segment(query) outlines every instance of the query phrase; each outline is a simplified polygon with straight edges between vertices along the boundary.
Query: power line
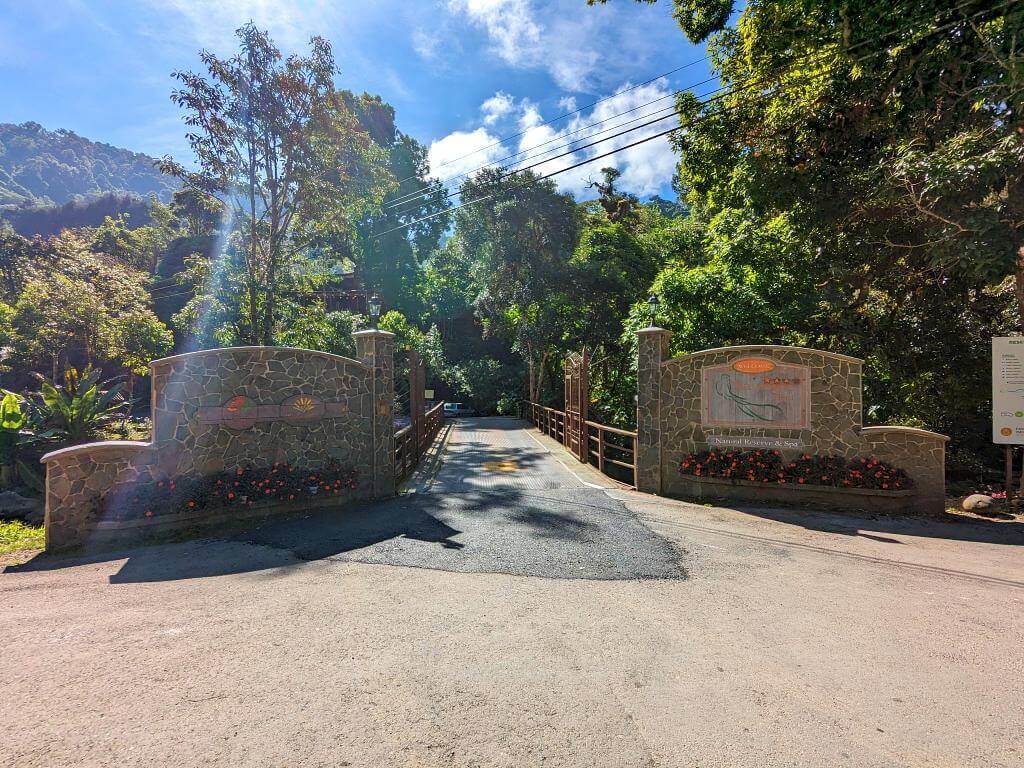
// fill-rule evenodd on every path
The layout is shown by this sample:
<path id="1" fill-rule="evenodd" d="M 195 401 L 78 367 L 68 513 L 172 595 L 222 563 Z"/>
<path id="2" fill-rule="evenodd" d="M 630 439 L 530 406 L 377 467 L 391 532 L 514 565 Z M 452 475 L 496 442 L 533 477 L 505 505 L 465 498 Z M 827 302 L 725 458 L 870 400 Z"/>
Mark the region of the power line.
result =
<path id="1" fill-rule="evenodd" d="M 558 155 L 541 160 L 531 165 L 512 169 L 509 173 L 519 173 L 545 164 L 566 156 L 575 154 L 581 151 L 621 136 L 631 132 L 639 130 L 666 119 L 678 115 L 677 111 L 674 106 L 667 113 L 662 116 L 612 135 L 584 145 L 574 147 L 568 151 Z M 587 136 L 570 142 L 562 146 L 547 151 L 549 152 L 556 151 L 567 147 L 571 147 L 579 141 L 583 140 L 591 136 Z M 442 199 L 447 200 L 458 195 L 459 190 L 450 190 Z M 608 131 L 604 131 L 592 134 L 593 137 Z M 651 115 L 644 115 L 636 119 L 642 119 Z M 606 130 L 613 130 L 622 126 L 620 125 Z M 535 157 L 526 159 L 537 159 Z M 709 94 L 702 94 L 703 97 Z"/>
<path id="2" fill-rule="evenodd" d="M 668 98 L 676 96 L 684 92 L 681 88 L 671 93 L 650 101 L 626 111 L 617 114 L 574 130 L 564 136 L 557 136 L 549 140 L 511 154 L 490 163 L 484 164 L 473 169 L 459 174 L 444 181 L 443 185 L 449 188 L 448 192 L 441 200 L 447 200 L 457 196 L 459 192 L 451 190 L 450 185 L 453 180 L 469 176 L 479 171 L 489 167 L 497 167 L 503 162 L 514 158 L 525 153 L 528 153 L 543 146 L 562 140 L 566 139 L 573 134 L 601 124 L 617 117 L 625 115 Z M 572 147 L 571 151 L 553 157 L 546 158 L 543 162 L 549 162 L 574 153 L 594 145 L 594 143 L 585 146 L 572 148 L 575 143 L 585 139 L 600 135 L 616 128 L 624 126 L 636 121 L 656 114 L 663 110 L 656 110 L 647 114 L 606 129 L 587 135 L 568 140 L 565 144 L 543 152 L 533 158 L 529 157 L 523 158 L 523 161 L 537 158 L 560 149 L 568 149 Z M 383 210 L 387 210 L 405 205 L 413 202 L 422 197 L 426 197 L 430 193 L 438 188 L 432 184 L 418 190 L 407 193 L 389 202 L 383 206 Z M 845 52 L 848 53 L 871 43 L 892 35 L 897 33 L 901 30 L 891 30 L 890 32 L 872 40 L 866 40 L 851 47 Z M 720 86 L 720 87 L 704 93 L 700 94 L 700 98 L 709 96 L 725 89 L 728 86 Z M 687 90 L 714 81 L 718 77 L 711 77 L 690 86 Z M 533 168 L 544 163 L 536 163 L 534 165 L 512 169 L 512 172 L 517 172 Z M 531 130 L 535 127 L 540 127 L 546 125 L 559 119 L 555 118 L 551 121 L 534 126 L 526 130 Z M 951 10 L 961 10 L 972 3 L 968 2 Z M 968 18 L 972 18 L 986 12 L 987 8 L 977 12 Z M 643 125 L 634 127 L 630 131 L 646 127 L 649 123 Z M 508 138 L 514 138 L 527 132 L 523 131 Z M 675 112 L 674 106 L 671 112 L 665 115 L 665 117 L 669 116 Z M 622 134 L 617 134 L 604 140 L 610 140 Z M 949 24 L 955 24 L 960 20 L 954 20 Z M 614 95 L 602 100 L 603 101 L 614 97 Z M 932 31 L 933 33 L 941 30 L 941 28 Z M 789 64 L 796 63 L 795 61 Z"/>
<path id="3" fill-rule="evenodd" d="M 521 150 L 446 179 L 442 183 L 446 186 L 450 185 L 453 180 L 469 176 L 485 168 L 498 165 L 506 161 L 552 143 L 563 140 L 572 135 L 607 122 L 682 93 L 682 90 L 677 90 L 660 97 L 573 130 L 567 133 Z M 402 204 L 407 198 L 411 200 L 430 190 L 434 189 L 433 185 L 429 185 L 388 202 L 383 208 L 387 209 Z M 691 85 L 690 89 L 713 81 L 718 77 L 712 77 Z M 643 115 L 605 130 L 611 130 L 616 127 L 620 127 L 649 115 Z M 590 137 L 585 136 L 571 140 L 569 144 Z M 543 123 L 526 129 L 530 130 L 547 125 Z M 598 135 L 605 131 L 600 131 L 590 135 Z"/>
<path id="4" fill-rule="evenodd" d="M 451 159 L 439 164 L 438 168 L 448 165 L 500 145 L 512 139 L 517 138 L 533 128 L 549 125 L 565 118 L 570 117 L 592 107 L 611 99 L 642 87 L 663 78 L 709 60 L 710 54 L 703 57 L 689 62 L 611 95 L 598 99 L 583 106 L 558 116 L 542 123 L 519 132 L 501 138 L 496 142 L 463 155 Z M 419 177 L 411 176 L 400 181 L 400 183 Z"/>
<path id="5" fill-rule="evenodd" d="M 675 131 L 690 127 L 721 112 L 716 113 L 700 115 L 687 125 L 681 125 L 639 140 L 610 151 L 584 160 L 559 170 L 537 177 L 537 180 L 543 180 L 566 172 L 652 140 L 665 136 Z M 508 192 L 515 188 L 510 188 L 466 202 L 452 208 L 434 213 L 375 235 L 375 239 L 416 225 L 423 222 L 458 210 L 478 202 L 482 202 Z M 707 99 L 702 104 L 706 106 L 709 102 L 764 83 L 767 78 L 761 78 L 760 82 L 755 80 L 739 88 L 735 88 Z M 946 30 L 966 19 L 955 19 L 929 32 L 928 37 Z M 853 62 L 858 63 L 887 52 L 885 48 L 856 58 Z M 866 40 L 853 48 L 876 42 L 900 31 L 894 29 L 888 33 L 872 40 Z M 556 159 L 558 157 L 549 159 L 528 167 L 515 170 L 510 175 L 523 172 Z M 987 12 L 992 9 L 984 9 L 965 18 L 970 19 Z M 599 143 L 613 139 L 629 131 L 623 132 L 594 143 Z M 796 59 L 785 64 L 790 67 L 801 59 Z M 734 105 L 726 109 L 733 109 L 740 105 Z M 952 10 L 961 10 L 961 6 Z M 1009 5 L 1007 1 L 1003 6 Z M 575 154 L 571 152 L 565 154 Z"/>
<path id="6" fill-rule="evenodd" d="M 692 126 L 717 114 L 723 114 L 724 110 L 715 113 L 700 115 L 688 125 L 672 128 L 612 150 L 581 161 L 565 168 L 537 177 L 541 180 L 553 177 L 671 133 Z M 382 237 L 457 210 L 472 204 L 486 200 L 511 191 L 510 189 L 477 198 L 452 208 L 439 211 L 374 235 L 374 239 L 378 240 Z M 558 156 L 511 171 L 510 175 L 519 174 L 597 144 L 614 139 L 620 136 L 671 116 L 667 115 L 649 123 L 629 129 Z M 705 107 L 712 102 L 732 94 L 764 84 L 775 72 L 738 88 L 727 89 L 724 85 L 701 96 L 710 96 L 702 103 Z M 928 35 L 933 35 L 954 26 L 964 19 L 955 19 L 931 31 Z M 858 63 L 887 52 L 883 49 L 855 58 L 853 62 Z M 893 30 L 879 38 L 869 41 L 864 41 L 856 46 L 852 50 L 900 32 L 900 30 Z M 808 60 L 813 57 L 799 57 L 780 66 L 779 70 L 799 62 Z M 986 9 L 973 14 L 968 18 L 972 18 L 988 11 Z M 733 109 L 741 105 L 734 105 L 728 109 Z M 829 53 L 824 53 L 822 57 L 827 57 Z"/>

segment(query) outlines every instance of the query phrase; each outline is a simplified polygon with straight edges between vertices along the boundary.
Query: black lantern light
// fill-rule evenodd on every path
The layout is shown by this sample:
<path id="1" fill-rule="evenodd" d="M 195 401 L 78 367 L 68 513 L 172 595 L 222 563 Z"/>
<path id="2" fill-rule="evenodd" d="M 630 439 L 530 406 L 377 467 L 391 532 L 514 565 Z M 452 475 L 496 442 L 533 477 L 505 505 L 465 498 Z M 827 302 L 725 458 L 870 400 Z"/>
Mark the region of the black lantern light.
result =
<path id="1" fill-rule="evenodd" d="M 372 329 L 377 329 L 382 307 L 381 299 L 377 293 L 374 293 L 368 300 L 367 305 L 370 321 L 370 325 Z"/>
<path id="2" fill-rule="evenodd" d="M 649 314 L 649 327 L 654 327 L 656 324 L 657 313 L 659 304 L 658 296 L 651 294 L 647 302 Z"/>

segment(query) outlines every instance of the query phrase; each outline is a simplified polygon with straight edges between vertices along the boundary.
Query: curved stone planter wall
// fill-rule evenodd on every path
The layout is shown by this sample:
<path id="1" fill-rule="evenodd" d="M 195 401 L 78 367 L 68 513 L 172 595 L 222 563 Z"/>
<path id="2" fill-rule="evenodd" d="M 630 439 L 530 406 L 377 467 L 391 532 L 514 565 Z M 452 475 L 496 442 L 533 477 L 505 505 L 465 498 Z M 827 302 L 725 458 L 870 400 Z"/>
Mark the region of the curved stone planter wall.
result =
<path id="1" fill-rule="evenodd" d="M 815 501 L 825 506 L 861 507 L 942 511 L 945 500 L 944 457 L 947 437 L 925 430 L 896 426 L 862 427 L 862 360 L 819 350 L 783 346 L 753 345 L 707 350 L 673 359 L 666 359 L 670 332 L 656 327 L 639 331 L 638 402 L 638 489 L 673 496 L 727 498 L 804 503 L 810 498 L 804 489 L 773 487 L 770 493 L 716 479 L 710 482 L 682 476 L 677 468 L 684 455 L 710 449 L 777 449 L 786 457 L 802 454 L 837 454 L 845 457 L 874 456 L 908 472 L 916 486 L 910 495 L 891 495 L 889 501 L 854 494 L 847 500 L 840 489 L 820 489 Z M 729 400 L 715 394 L 716 376 L 730 372 L 738 363 L 753 370 L 766 369 L 764 375 L 779 381 L 773 398 L 754 396 L 745 402 L 779 401 L 787 410 L 778 409 L 781 428 L 759 420 L 756 408 L 740 406 L 732 409 L 733 424 L 727 423 Z M 716 396 L 718 411 L 705 401 Z M 727 398 L 736 395 L 725 382 Z"/>
<path id="2" fill-rule="evenodd" d="M 153 434 L 152 443 L 116 441 L 87 444 L 52 452 L 41 458 L 46 467 L 46 549 L 58 549 L 85 543 L 96 528 L 110 529 L 118 526 L 95 518 L 95 497 L 129 482 L 214 474 L 246 465 L 261 467 L 281 460 L 299 468 L 320 469 L 333 459 L 358 471 L 358 485 L 347 498 L 384 497 L 394 492 L 392 333 L 367 331 L 356 333 L 359 361 L 311 350 L 273 347 L 247 347 L 207 350 L 154 361 L 151 365 Z"/>

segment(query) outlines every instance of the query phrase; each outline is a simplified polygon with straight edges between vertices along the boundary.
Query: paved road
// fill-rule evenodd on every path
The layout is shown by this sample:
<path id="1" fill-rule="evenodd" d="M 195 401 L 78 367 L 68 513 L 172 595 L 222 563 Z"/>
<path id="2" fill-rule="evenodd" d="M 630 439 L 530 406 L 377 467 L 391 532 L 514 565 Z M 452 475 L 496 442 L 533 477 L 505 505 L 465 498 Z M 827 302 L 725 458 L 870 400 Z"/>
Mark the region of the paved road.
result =
<path id="1" fill-rule="evenodd" d="M 1012 527 L 942 525 L 763 510 L 712 509 L 588 486 L 597 478 L 543 439 L 509 421 L 471 420 L 455 429 L 432 486 L 414 495 L 338 515 L 316 514 L 223 538 L 154 547 L 77 561 L 41 561 L 0 575 L 0 719 L 0 766 L 170 766 L 528 766 L 1021 766 L 1024 570 Z"/>

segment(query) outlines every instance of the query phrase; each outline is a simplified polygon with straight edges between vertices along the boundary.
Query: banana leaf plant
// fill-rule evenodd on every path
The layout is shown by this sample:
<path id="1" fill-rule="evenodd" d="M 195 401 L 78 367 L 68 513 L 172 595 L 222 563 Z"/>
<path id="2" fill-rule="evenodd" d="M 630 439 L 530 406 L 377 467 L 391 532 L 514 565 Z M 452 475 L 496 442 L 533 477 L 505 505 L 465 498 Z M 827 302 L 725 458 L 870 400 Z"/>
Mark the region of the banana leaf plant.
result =
<path id="1" fill-rule="evenodd" d="M 121 395 L 122 383 L 115 383 L 111 380 L 101 381 L 101 371 L 89 367 L 80 372 L 74 368 L 67 369 L 60 382 L 52 381 L 39 373 L 34 375 L 40 383 L 39 392 L 34 394 L 35 419 L 42 428 L 51 430 L 65 442 L 71 444 L 87 441 L 97 436 L 102 428 L 116 419 L 124 406 L 124 400 Z"/>
<path id="2" fill-rule="evenodd" d="M 17 451 L 27 420 L 27 413 L 22 407 L 22 399 L 13 392 L 5 392 L 0 402 L 0 487 L 10 487 L 14 476 L 14 471 L 17 461 Z"/>

